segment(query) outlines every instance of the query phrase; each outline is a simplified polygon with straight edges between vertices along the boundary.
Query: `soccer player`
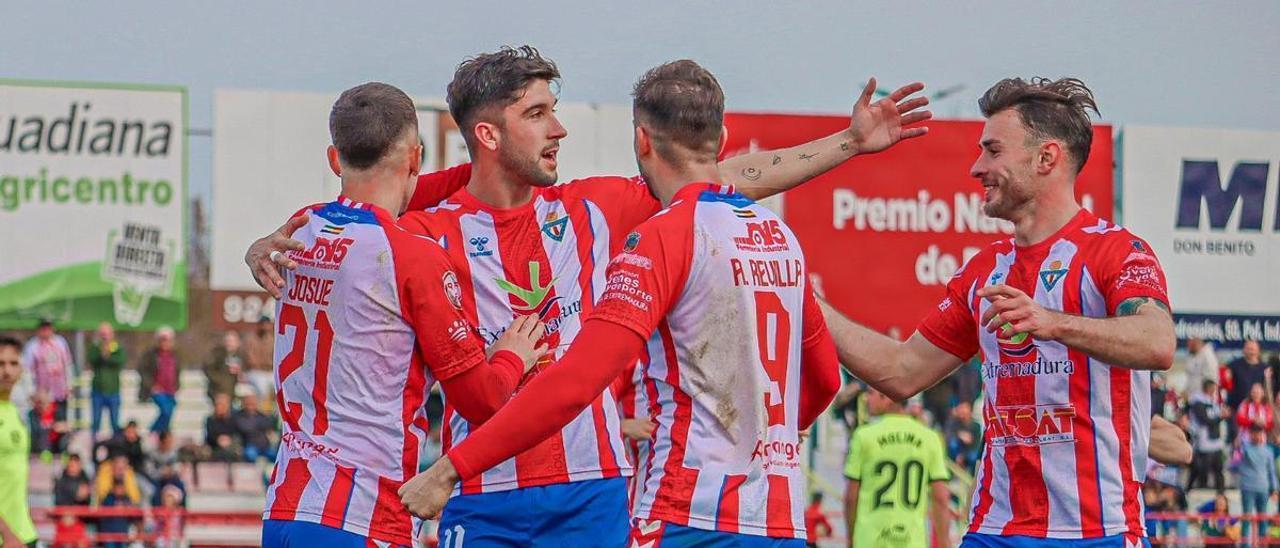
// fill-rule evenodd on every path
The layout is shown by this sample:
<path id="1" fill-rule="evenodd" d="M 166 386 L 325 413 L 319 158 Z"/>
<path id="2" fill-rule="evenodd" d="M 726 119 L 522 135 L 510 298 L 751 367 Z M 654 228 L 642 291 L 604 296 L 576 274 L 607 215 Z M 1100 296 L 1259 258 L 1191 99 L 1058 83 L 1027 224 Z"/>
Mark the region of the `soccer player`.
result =
<path id="1" fill-rule="evenodd" d="M 4 336 L 0 338 L 0 478 L 4 478 L 0 483 L 0 543 L 6 548 L 17 546 L 36 546 L 38 537 L 36 529 L 30 517 L 27 500 L 27 487 L 30 446 L 30 437 L 25 425 L 25 417 L 21 417 L 11 399 L 14 390 L 24 373 L 21 363 L 22 343 L 10 337 Z"/>
<path id="2" fill-rule="evenodd" d="M 284 428 L 264 512 L 263 544 L 267 546 L 322 546 L 411 545 L 413 535 L 412 521 L 395 494 L 402 483 L 415 472 L 427 422 L 422 401 L 437 379 L 461 415 L 482 422 L 509 398 L 519 379 L 546 349 L 536 345 L 543 328 L 533 316 L 521 316 L 491 348 L 491 361 L 464 309 L 457 276 L 437 242 L 406 232 L 394 223 L 413 190 L 420 161 L 415 108 L 411 99 L 394 86 L 370 82 L 345 91 L 334 104 L 330 117 L 329 163 L 342 180 L 342 196 L 335 201 L 306 208 L 311 214 L 297 235 L 307 249 L 290 253 L 300 267 L 286 274 L 283 296 L 276 306 L 276 394 Z"/>
<path id="3" fill-rule="evenodd" d="M 649 473 L 638 502 L 631 537 L 637 544 L 775 546 L 804 546 L 805 479 L 800 468 L 800 430 L 807 428 L 829 403 L 840 385 L 833 347 L 805 274 L 805 261 L 792 231 L 773 214 L 720 182 L 714 159 L 723 144 L 723 96 L 713 75 L 687 59 L 662 65 L 643 75 L 634 90 L 635 154 L 650 191 L 667 207 L 628 235 L 622 253 L 610 261 L 605 292 L 574 344 L 557 365 L 542 372 L 488 422 L 462 441 L 436 466 L 410 481 L 401 491 L 407 506 L 418 515 L 435 515 L 456 481 L 468 482 L 489 467 L 545 438 L 580 412 L 645 350 L 645 387 L 658 411 Z M 598 546 L 620 542 L 602 536 Z"/>
<path id="4" fill-rule="evenodd" d="M 864 547 L 887 546 L 930 546 L 925 530 L 926 510 L 932 525 L 932 546 L 950 547 L 948 510 L 949 494 L 947 486 L 950 476 L 941 439 L 937 433 L 906 413 L 903 404 L 872 388 L 867 393 L 869 410 L 880 419 L 859 428 L 851 436 L 845 472 L 847 479 L 845 509 L 851 546 Z"/>
<path id="5" fill-rule="evenodd" d="M 593 177 L 555 186 L 558 149 L 567 133 L 556 117 L 553 84 L 560 76 L 554 64 L 526 46 L 480 55 L 461 64 L 448 90 L 449 110 L 461 129 L 473 163 L 422 177 L 403 225 L 439 240 L 458 268 L 465 310 L 476 313 L 481 334 L 488 342 L 502 332 L 513 313 L 535 313 L 548 324 L 546 340 L 557 358 L 575 339 L 605 288 L 605 266 L 623 248 L 625 235 L 662 207 L 642 178 Z M 461 484 L 441 521 L 442 539 L 463 536 L 470 542 L 525 542 L 530 534 L 568 544 L 591 544 L 602 538 L 625 538 L 630 526 L 625 477 L 633 474 L 623 446 L 615 394 L 604 389 L 590 407 L 551 438 Z M 864 99 L 855 105 L 849 129 L 790 149 L 741 156 L 719 163 L 717 170 L 749 197 L 758 198 L 790 188 L 858 154 L 878 152 L 902 140 L 924 135 L 926 127 L 907 127 L 930 118 L 924 97 L 909 97 L 923 86 L 911 83 L 874 104 Z M 290 248 L 287 226 L 254 244 L 245 257 L 260 283 L 272 291 L 276 271 L 268 252 Z M 466 438 L 476 425 L 458 416 L 447 396 L 443 439 L 446 449 Z M 545 510 L 527 513 L 528 500 L 536 500 Z M 875 86 L 872 80 L 862 98 L 869 98 Z"/>
<path id="6" fill-rule="evenodd" d="M 976 353 L 981 353 L 984 388 L 984 455 L 978 470 L 966 546 L 1056 546 L 1070 539 L 1094 539 L 1100 546 L 1146 544 L 1139 490 L 1145 474 L 1150 428 L 1150 370 L 1168 370 L 1176 346 L 1164 275 L 1150 245 L 1130 232 L 1081 208 L 1074 197 L 1074 182 L 1090 151 L 1092 129 L 1086 109 L 1096 110 L 1093 94 L 1079 79 L 1000 80 L 978 102 L 987 119 L 980 142 L 981 153 L 970 172 L 985 188 L 984 213 L 1013 222 L 1016 231 L 1011 239 L 995 242 L 969 260 L 948 284 L 946 296 L 905 343 L 891 340 L 828 311 L 841 360 L 852 373 L 898 401 L 936 383 Z"/>

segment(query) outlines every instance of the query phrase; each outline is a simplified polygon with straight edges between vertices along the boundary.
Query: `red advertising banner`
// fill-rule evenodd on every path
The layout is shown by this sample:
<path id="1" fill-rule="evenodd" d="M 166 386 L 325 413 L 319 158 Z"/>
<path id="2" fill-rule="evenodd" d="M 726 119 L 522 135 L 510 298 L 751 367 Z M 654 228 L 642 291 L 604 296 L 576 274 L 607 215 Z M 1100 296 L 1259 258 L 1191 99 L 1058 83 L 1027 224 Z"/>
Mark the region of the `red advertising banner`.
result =
<path id="1" fill-rule="evenodd" d="M 1012 235 L 1012 225 L 982 215 L 982 187 L 968 172 L 978 155 L 983 121 L 934 121 L 927 136 L 896 145 L 888 151 L 854 159 L 784 195 L 783 216 L 800 240 L 817 286 L 835 307 L 863 325 L 882 331 L 896 326 L 907 337 L 930 308 L 941 300 L 946 283 L 963 262 L 990 242 Z M 728 132 L 727 157 L 751 151 L 781 149 L 840 131 L 849 124 L 846 116 L 738 114 L 726 114 Z M 1081 203 L 1104 218 L 1113 218 L 1113 147 L 1111 126 L 1099 125 L 1095 127 L 1091 156 L 1077 181 L 1076 194 Z"/>

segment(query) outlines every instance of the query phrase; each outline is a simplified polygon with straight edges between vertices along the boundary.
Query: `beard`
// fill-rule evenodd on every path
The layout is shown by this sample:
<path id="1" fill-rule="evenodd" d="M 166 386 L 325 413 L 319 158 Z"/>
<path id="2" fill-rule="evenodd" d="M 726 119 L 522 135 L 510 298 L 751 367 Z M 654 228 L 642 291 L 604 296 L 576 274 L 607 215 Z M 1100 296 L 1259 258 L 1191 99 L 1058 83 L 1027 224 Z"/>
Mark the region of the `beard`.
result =
<path id="1" fill-rule="evenodd" d="M 994 198 L 983 201 L 983 211 L 986 216 L 993 218 L 1013 221 L 1012 217 L 1021 209 L 1032 200 L 1032 192 L 1026 183 L 1017 183 L 1007 178 L 998 181 L 997 186 L 986 191 L 996 193 Z"/>
<path id="2" fill-rule="evenodd" d="M 555 169 L 549 170 L 543 169 L 540 164 L 541 155 L 529 157 L 505 148 L 501 148 L 498 157 L 500 164 L 509 172 L 514 174 L 522 180 L 535 187 L 549 187 L 556 183 L 558 175 Z"/>

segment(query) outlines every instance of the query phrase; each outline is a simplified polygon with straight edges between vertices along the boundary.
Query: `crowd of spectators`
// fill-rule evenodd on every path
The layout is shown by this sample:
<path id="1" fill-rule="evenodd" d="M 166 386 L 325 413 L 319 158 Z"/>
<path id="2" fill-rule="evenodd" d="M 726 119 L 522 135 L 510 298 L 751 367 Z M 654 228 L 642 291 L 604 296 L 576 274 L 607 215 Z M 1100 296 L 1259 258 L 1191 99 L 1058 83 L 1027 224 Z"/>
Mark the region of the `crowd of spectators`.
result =
<path id="1" fill-rule="evenodd" d="M 280 429 L 276 417 L 272 357 L 274 351 L 273 322 L 263 317 L 242 347 L 239 332 L 227 331 L 204 359 L 176 348 L 176 333 L 167 327 L 157 330 L 149 347 L 132 356 L 111 325 L 104 323 L 94 332 L 79 363 L 66 338 L 56 332 L 52 323 L 42 320 L 21 353 L 25 384 L 15 389 L 14 401 L 28 416 L 32 442 L 32 457 L 54 464 L 53 503 L 56 507 L 97 508 L 90 519 L 77 512 L 56 512 L 56 537 L 62 545 L 87 545 L 88 531 L 96 531 L 99 539 L 126 539 L 145 530 L 166 539 L 181 537 L 181 512 L 158 512 L 144 522 L 138 513 L 115 510 L 144 507 L 182 509 L 187 505 L 188 488 L 183 471 L 198 462 L 255 463 L 265 485 L 270 464 L 274 462 Z M 211 412 L 206 418 L 201 432 L 176 435 L 173 429 L 184 367 L 199 367 L 205 377 Z M 125 420 L 121 373 L 131 369 L 138 371 L 137 402 L 155 408 L 155 417 L 145 432 L 136 420 Z M 129 544 L 101 541 L 98 546 L 124 546 Z"/>

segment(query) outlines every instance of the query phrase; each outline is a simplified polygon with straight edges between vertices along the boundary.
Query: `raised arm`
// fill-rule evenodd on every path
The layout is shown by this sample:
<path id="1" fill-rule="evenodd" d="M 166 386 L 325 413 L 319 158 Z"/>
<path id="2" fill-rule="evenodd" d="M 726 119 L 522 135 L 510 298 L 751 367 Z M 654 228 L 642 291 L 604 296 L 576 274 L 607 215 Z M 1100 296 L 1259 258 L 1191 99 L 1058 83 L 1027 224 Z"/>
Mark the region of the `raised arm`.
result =
<path id="1" fill-rule="evenodd" d="M 756 200 L 788 190 L 824 173 L 857 155 L 879 152 L 901 141 L 925 135 L 928 127 L 915 125 L 930 119 L 933 114 L 927 110 L 917 110 L 929 104 L 926 97 L 910 97 L 925 88 L 918 82 L 901 87 L 879 101 L 872 103 L 871 98 L 876 88 L 876 80 L 872 77 L 854 106 L 849 128 L 826 137 L 785 149 L 759 152 L 733 157 L 720 162 L 719 171 L 727 183 L 731 183 L 742 193 Z"/>
<path id="2" fill-rule="evenodd" d="M 906 342 L 897 341 L 851 321 L 825 302 L 820 302 L 829 329 L 834 340 L 840 362 L 852 374 L 895 400 L 903 400 L 935 384 L 954 371 L 963 363 L 961 359 L 937 346 L 916 331 Z"/>

